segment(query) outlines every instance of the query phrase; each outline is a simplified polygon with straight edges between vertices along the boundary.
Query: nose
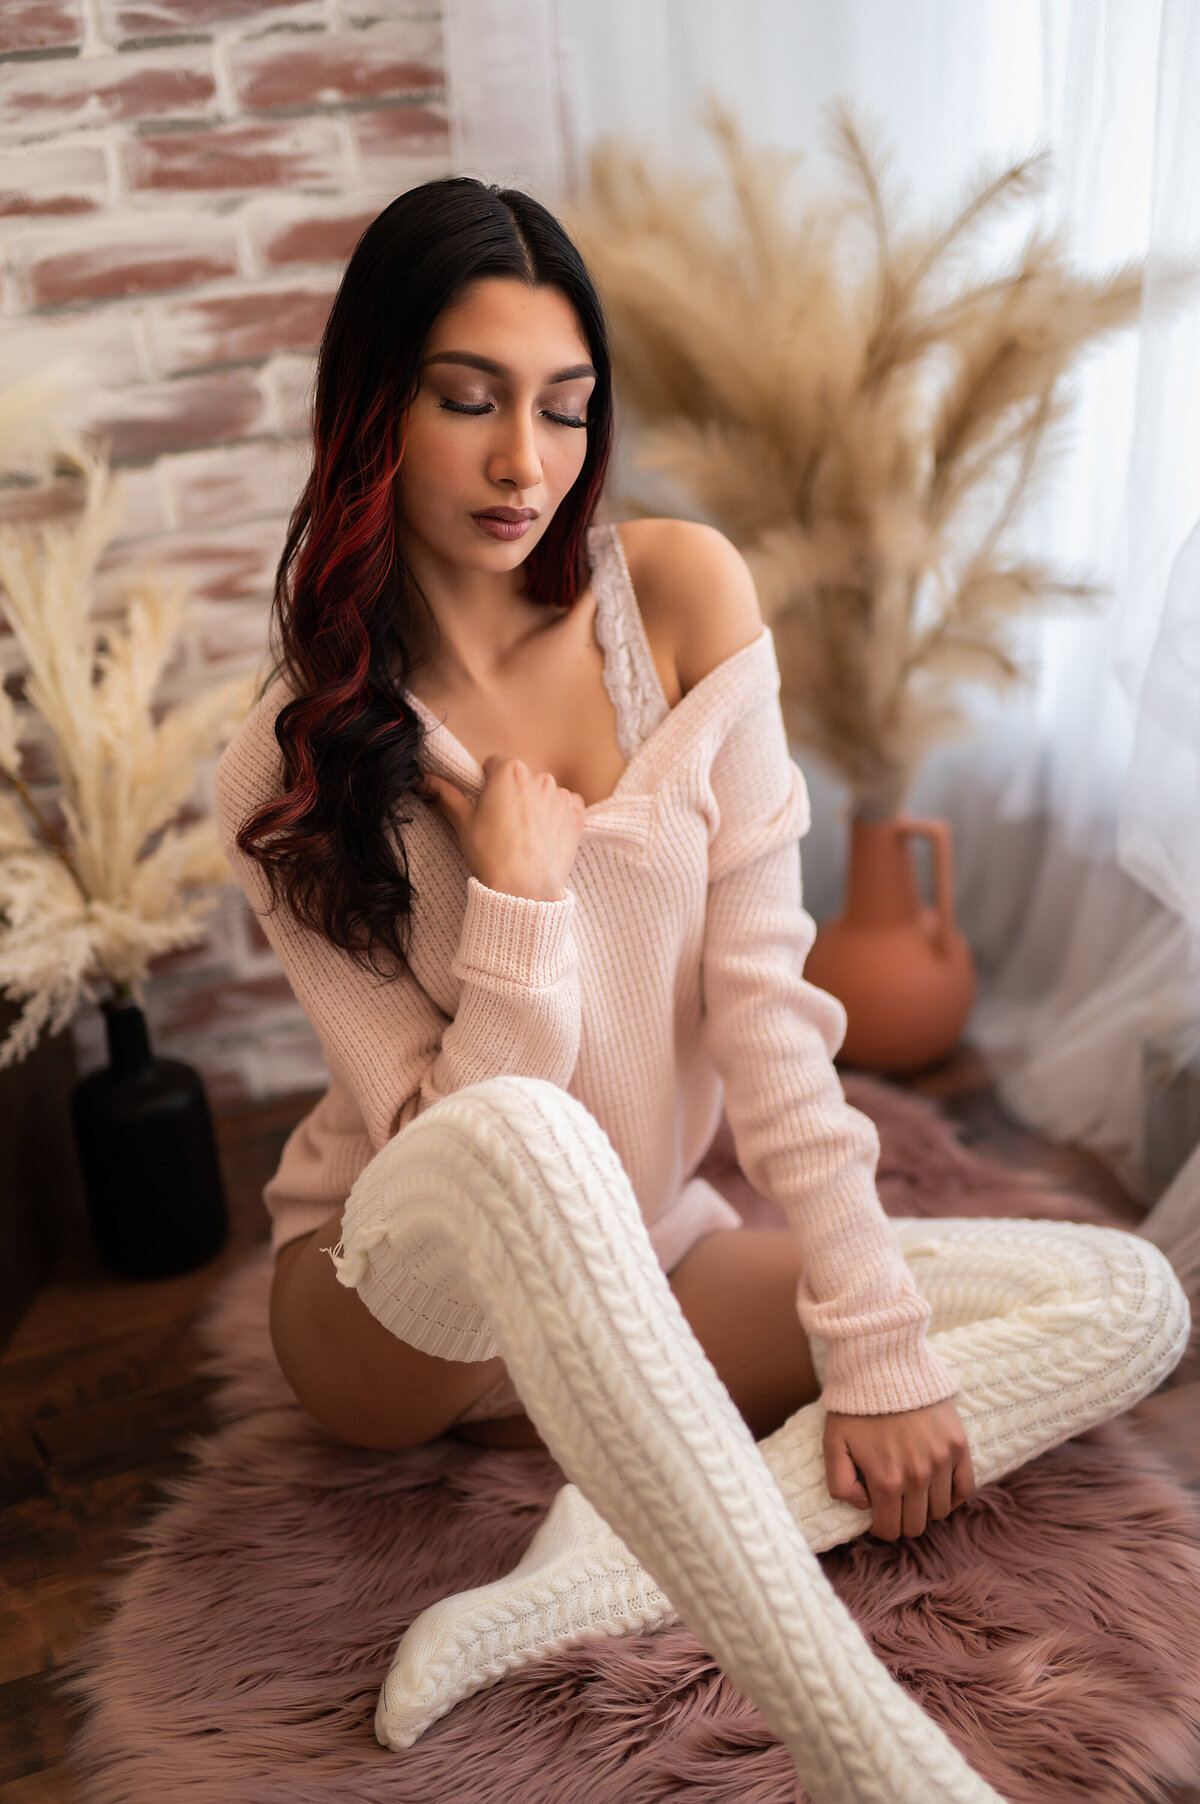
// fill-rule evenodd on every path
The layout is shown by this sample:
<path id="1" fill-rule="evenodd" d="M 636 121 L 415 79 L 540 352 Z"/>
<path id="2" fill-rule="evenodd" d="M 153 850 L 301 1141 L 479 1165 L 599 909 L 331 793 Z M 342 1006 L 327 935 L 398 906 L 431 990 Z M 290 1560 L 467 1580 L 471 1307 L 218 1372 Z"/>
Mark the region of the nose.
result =
<path id="1" fill-rule="evenodd" d="M 520 494 L 542 482 L 542 459 L 538 448 L 535 423 L 526 411 L 515 407 L 499 415 L 497 435 L 492 447 L 488 474 L 494 481 L 510 483 Z"/>

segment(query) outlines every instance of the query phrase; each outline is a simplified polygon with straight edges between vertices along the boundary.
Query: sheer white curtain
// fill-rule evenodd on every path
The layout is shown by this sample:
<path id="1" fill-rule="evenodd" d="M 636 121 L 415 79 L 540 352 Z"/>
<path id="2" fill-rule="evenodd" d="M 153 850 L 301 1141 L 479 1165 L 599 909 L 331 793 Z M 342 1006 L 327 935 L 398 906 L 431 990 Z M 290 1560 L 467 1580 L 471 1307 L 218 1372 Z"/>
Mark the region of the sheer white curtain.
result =
<path id="1" fill-rule="evenodd" d="M 1143 1135 L 1149 1046 L 1167 1073 L 1194 1047 L 1197 1008 L 1190 956 L 1200 934 L 1200 377 L 1200 298 L 1160 318 L 1158 277 L 1151 273 L 1141 327 L 1098 342 L 1073 371 L 1074 436 L 1049 467 L 1020 531 L 1021 546 L 1107 591 L 1093 616 L 1062 613 L 1024 625 L 1018 646 L 1037 671 L 1027 692 L 1001 700 L 979 693 L 975 736 L 930 758 L 911 799 L 914 810 L 946 813 L 955 825 L 962 920 L 980 961 L 982 993 L 969 1033 L 991 1058 L 1009 1106 L 1050 1134 L 1095 1146 L 1149 1203 L 1155 1188 Z M 947 218 L 981 167 L 1049 147 L 1056 170 L 1040 204 L 1042 220 L 1061 225 L 1081 269 L 1106 274 L 1128 259 L 1200 253 L 1200 107 L 1200 8 L 1185 0 L 807 0 L 478 0 L 449 0 L 446 12 L 456 167 L 524 186 L 551 205 L 579 191 L 589 145 L 616 133 L 670 164 L 719 171 L 719 156 L 697 113 L 706 87 L 735 104 L 752 137 L 806 153 L 793 192 L 842 180 L 827 150 L 827 104 L 843 95 L 892 152 L 892 176 L 913 219 Z M 806 847 L 806 893 L 818 919 L 838 904 L 843 826 L 837 785 L 797 747 L 814 791 L 815 825 Z M 627 493 L 654 493 L 622 445 L 613 486 Z M 1033 222 L 1028 208 L 992 241 L 996 260 L 1015 249 Z M 1179 1201 L 1186 1170 L 1160 1206 L 1200 1219 L 1200 1166 L 1191 1203 Z"/>
<path id="2" fill-rule="evenodd" d="M 1193 681 L 1190 710 L 1151 702 L 1169 670 L 1172 697 L 1183 679 L 1181 624 L 1200 599 L 1186 548 L 1200 511 L 1200 314 L 1195 305 L 1160 318 L 1163 261 L 1195 254 L 1200 242 L 1199 125 L 1188 99 L 1200 80 L 1200 13 L 1186 0 L 1094 6 L 1064 0 L 1041 7 L 1045 133 L 1060 167 L 1054 207 L 1084 268 L 1100 270 L 1148 253 L 1151 265 L 1141 328 L 1084 365 L 1079 386 L 1078 447 L 1027 522 L 1026 537 L 1039 550 L 1087 567 L 1110 593 L 1097 619 L 1043 622 L 1024 635 L 1040 666 L 1038 685 L 1020 706 L 1007 708 L 1001 731 L 1021 735 L 1000 763 L 994 814 L 1041 842 L 999 938 L 985 944 L 987 982 L 971 1030 L 1002 1074 L 1002 1090 L 1016 1112 L 1048 1132 L 1096 1147 L 1147 1201 L 1155 1195 L 1155 1150 L 1143 1137 L 1152 1094 L 1196 1048 L 1197 993 L 1191 972 L 1197 912 L 1172 874 L 1184 844 L 1200 859 L 1200 791 L 1193 768 L 1189 799 L 1177 781 L 1200 746 L 1200 695 Z M 921 791 L 955 815 L 969 810 L 970 766 L 945 760 L 925 773 Z M 998 870 L 982 848 L 967 883 L 994 884 Z"/>

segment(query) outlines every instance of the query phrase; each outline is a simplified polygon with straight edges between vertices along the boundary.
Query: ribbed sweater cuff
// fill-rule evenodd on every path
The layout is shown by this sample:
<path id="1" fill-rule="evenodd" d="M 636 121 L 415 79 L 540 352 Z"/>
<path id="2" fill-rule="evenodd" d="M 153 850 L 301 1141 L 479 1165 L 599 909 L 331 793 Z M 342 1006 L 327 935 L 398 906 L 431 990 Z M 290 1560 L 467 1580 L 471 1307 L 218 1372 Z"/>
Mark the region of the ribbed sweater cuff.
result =
<path id="1" fill-rule="evenodd" d="M 538 988 L 553 987 L 571 968 L 576 956 L 572 931 L 575 897 L 569 889 L 563 898 L 549 901 L 535 900 L 489 889 L 472 875 L 468 880 L 467 900 L 455 965 L 457 974 L 479 973 Z"/>
<path id="2" fill-rule="evenodd" d="M 953 1375 L 928 1344 L 925 1325 L 916 1321 L 867 1338 L 855 1337 L 829 1343 L 820 1398 L 827 1412 L 856 1415 L 896 1413 L 922 1407 L 950 1397 L 958 1388 Z"/>

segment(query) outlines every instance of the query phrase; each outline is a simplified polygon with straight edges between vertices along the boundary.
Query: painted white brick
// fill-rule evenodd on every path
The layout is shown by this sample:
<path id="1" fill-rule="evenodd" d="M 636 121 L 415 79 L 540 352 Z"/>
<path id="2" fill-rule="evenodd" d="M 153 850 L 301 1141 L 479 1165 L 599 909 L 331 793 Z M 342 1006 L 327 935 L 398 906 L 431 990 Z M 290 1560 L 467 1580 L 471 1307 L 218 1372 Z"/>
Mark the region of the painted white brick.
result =
<path id="1" fill-rule="evenodd" d="M 299 33 L 273 32 L 252 40 L 232 41 L 226 50 L 239 104 L 246 112 L 271 111 L 376 100 L 439 91 L 442 79 L 443 41 L 440 25 L 387 18 L 354 30 Z"/>
<path id="2" fill-rule="evenodd" d="M 394 144 L 380 145 L 373 134 L 357 133 L 357 160 L 362 179 L 375 183 L 390 179 L 394 185 L 391 199 L 426 181 L 439 179 L 455 172 L 448 148 L 426 148 L 416 145 L 410 150 L 397 150 Z"/>
<path id="3" fill-rule="evenodd" d="M 424 25 L 436 30 L 440 40 L 442 33 L 441 6 L 428 0 L 339 0 L 339 10 L 346 23 L 361 27 L 384 21 L 395 23 L 401 21 L 414 25 Z M 439 47 L 437 54 L 441 58 L 444 51 Z"/>
<path id="4" fill-rule="evenodd" d="M 0 387 L 35 371 L 63 365 L 89 388 L 89 406 L 102 389 L 140 380 L 145 373 L 139 325 L 135 315 L 124 304 L 87 314 L 9 319 L 0 326 Z"/>
<path id="5" fill-rule="evenodd" d="M 200 602 L 268 601 L 283 535 L 282 523 L 262 521 L 246 523 L 235 528 L 182 531 L 162 535 L 154 544 L 155 559 L 167 580 L 183 580 L 192 606 Z M 111 606 L 129 577 L 131 569 L 145 559 L 142 548 L 128 545 L 114 547 L 105 557 L 97 573 L 97 591 L 102 603 Z"/>
<path id="6" fill-rule="evenodd" d="M 6 0 L 0 12 L 0 49 L 5 55 L 77 49 L 82 42 L 84 29 L 80 14 L 80 0 Z"/>
<path id="7" fill-rule="evenodd" d="M 334 292 L 333 282 L 290 272 L 272 280 L 227 282 L 207 286 L 201 291 L 147 304 L 145 326 L 148 355 L 158 373 L 169 374 L 231 362 L 262 361 L 273 355 L 311 355 L 320 339 Z"/>
<path id="8" fill-rule="evenodd" d="M 35 530 L 41 526 L 70 527 L 79 519 L 86 497 L 84 480 L 77 474 L 62 474 L 48 480 L 34 483 L 10 482 L 0 485 L 0 523 Z M 143 543 L 166 529 L 168 523 L 164 491 L 156 468 L 147 468 L 117 473 L 121 489 L 121 513 L 113 544 L 127 539 Z"/>
<path id="9" fill-rule="evenodd" d="M 203 43 L 85 57 L 0 63 L 0 128 L 9 142 L 37 140 L 73 128 L 160 118 L 201 118 L 215 113 L 216 87 L 211 45 Z"/>
<path id="10" fill-rule="evenodd" d="M 297 1002 L 286 1019 L 280 1011 L 273 1029 L 266 1031 L 259 1026 L 241 1051 L 240 1069 L 244 1073 L 248 1097 L 260 1100 L 310 1091 L 321 1092 L 328 1088 L 329 1078 L 317 1036 Z"/>
<path id="11" fill-rule="evenodd" d="M 172 500 L 173 518 L 182 527 L 220 523 L 232 524 L 266 515 L 277 517 L 287 514 L 298 493 L 297 478 L 301 463 L 296 445 L 256 440 L 236 446 L 160 459 L 160 465 Z"/>
<path id="12" fill-rule="evenodd" d="M 342 268 L 352 246 L 339 247 L 338 224 L 350 220 L 368 223 L 391 202 L 399 191 L 393 180 L 368 186 L 351 184 L 335 198 L 289 194 L 283 191 L 265 191 L 249 201 L 241 214 L 257 257 L 264 270 L 284 266 L 290 269 L 325 268 L 332 262 Z"/>
<path id="13" fill-rule="evenodd" d="M 282 354 L 271 359 L 258 374 L 264 395 L 269 429 L 280 437 L 309 437 L 311 430 L 311 411 L 316 373 L 316 356 Z"/>
<path id="14" fill-rule="evenodd" d="M 234 371 L 181 377 L 172 381 L 133 385 L 117 390 L 105 390 L 95 398 L 95 418 L 111 436 L 114 462 L 144 461 L 179 450 L 239 442 L 263 431 L 263 396 L 247 371 Z"/>
<path id="15" fill-rule="evenodd" d="M 110 169 L 103 145 L 67 139 L 59 143 L 41 143 L 34 152 L 24 148 L 0 151 L 0 214 L 4 223 L 13 218 L 70 215 L 106 204 L 110 197 Z"/>
<path id="16" fill-rule="evenodd" d="M 22 307 L 107 304 L 145 293 L 234 276 L 240 268 L 238 237 L 232 221 L 197 210 L 176 209 L 151 223 L 145 216 L 116 208 L 102 216 L 14 233 L 6 247 L 6 260 Z M 121 273 L 132 269 L 145 271 L 130 278 Z"/>
<path id="17" fill-rule="evenodd" d="M 325 23 L 328 12 L 328 0 L 265 0 L 256 8 L 249 8 L 235 0 L 225 6 L 205 4 L 203 21 L 197 18 L 196 0 L 93 0 L 98 20 L 108 42 L 115 45 L 133 39 L 173 35 L 203 28 L 224 36 L 252 36 L 275 29 Z"/>
<path id="18" fill-rule="evenodd" d="M 245 602 L 193 602 L 190 611 L 188 679 L 198 688 L 258 668 L 267 653 L 269 596 L 264 596 Z M 277 536 L 276 561 L 284 539 L 285 523 L 281 518 L 276 525 Z"/>
<path id="19" fill-rule="evenodd" d="M 255 193 L 264 186 L 320 192 L 342 185 L 347 177 L 347 139 L 338 122 L 325 116 L 247 121 L 239 119 L 217 129 L 171 130 L 134 137 L 124 146 L 121 159 L 125 186 L 130 203 L 146 211 L 177 205 L 181 194 L 225 202 L 232 197 Z"/>
<path id="20" fill-rule="evenodd" d="M 124 516 L 114 543 L 128 543 L 132 546 L 140 546 L 167 531 L 171 523 L 165 486 L 157 465 L 121 470 L 118 477 L 124 502 Z M 145 554 L 148 558 L 152 553 L 148 546 Z"/>
<path id="21" fill-rule="evenodd" d="M 452 170 L 445 112 L 443 33 L 436 0 L 214 0 L 181 0 L 84 0 L 82 56 L 34 58 L 0 66 L 0 382 L 69 357 L 87 410 L 125 430 L 125 467 L 126 518 L 100 569 L 93 617 L 111 618 L 124 607 L 131 581 L 149 567 L 186 585 L 189 615 L 159 693 L 168 704 L 235 673 L 265 674 L 271 589 L 289 512 L 310 469 L 309 416 L 320 327 L 355 236 L 401 191 Z M 149 977 L 150 1031 L 161 1051 L 196 1065 L 218 1108 L 297 1092 L 315 1097 L 328 1082 L 317 1039 L 233 882 L 228 884 L 203 942 Z M 76 1021 L 85 1068 L 104 1059 L 102 1018 L 94 1007 Z M 46 733 L 31 719 L 31 760 L 48 795 L 51 771 Z M 216 754 L 199 764 L 191 805 L 211 810 Z M 0 671 L 19 668 L 12 639 L 0 633 Z M 207 42 L 168 42 L 202 32 Z"/>

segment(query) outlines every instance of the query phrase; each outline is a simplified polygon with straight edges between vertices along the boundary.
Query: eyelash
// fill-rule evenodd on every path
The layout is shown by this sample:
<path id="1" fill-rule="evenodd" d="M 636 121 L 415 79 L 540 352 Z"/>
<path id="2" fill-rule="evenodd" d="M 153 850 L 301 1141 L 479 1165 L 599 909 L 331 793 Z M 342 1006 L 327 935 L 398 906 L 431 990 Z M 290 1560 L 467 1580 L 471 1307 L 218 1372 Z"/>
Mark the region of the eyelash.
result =
<path id="1" fill-rule="evenodd" d="M 439 403 L 443 408 L 477 417 L 487 411 L 491 404 L 483 404 L 476 406 L 455 403 L 447 399 Z M 557 423 L 574 428 L 586 428 L 587 421 L 577 417 L 558 414 L 546 410 L 547 416 Z"/>

